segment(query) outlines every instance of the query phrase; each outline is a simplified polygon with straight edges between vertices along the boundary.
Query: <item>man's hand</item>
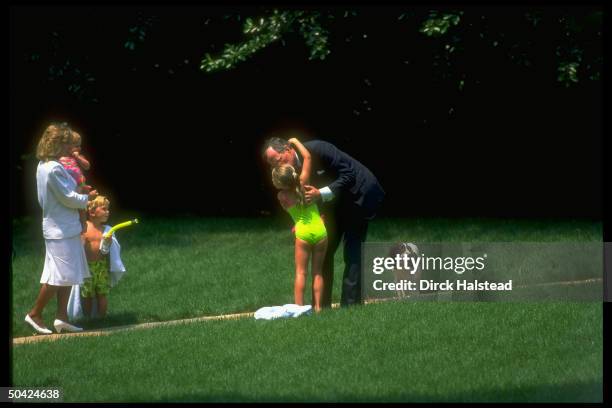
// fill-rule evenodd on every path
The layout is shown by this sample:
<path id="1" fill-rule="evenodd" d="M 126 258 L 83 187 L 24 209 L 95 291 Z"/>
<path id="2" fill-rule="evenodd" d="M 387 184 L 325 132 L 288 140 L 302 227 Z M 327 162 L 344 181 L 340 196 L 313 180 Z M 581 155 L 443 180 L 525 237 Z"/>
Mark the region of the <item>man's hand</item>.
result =
<path id="1" fill-rule="evenodd" d="M 304 187 L 305 193 L 304 195 L 306 203 L 309 204 L 319 201 L 321 199 L 321 195 L 320 191 L 316 187 L 309 185 L 305 185 Z"/>
<path id="2" fill-rule="evenodd" d="M 88 195 L 89 198 L 87 199 L 91 200 L 95 199 L 98 195 L 98 194 L 97 190 L 93 190 L 89 192 Z"/>

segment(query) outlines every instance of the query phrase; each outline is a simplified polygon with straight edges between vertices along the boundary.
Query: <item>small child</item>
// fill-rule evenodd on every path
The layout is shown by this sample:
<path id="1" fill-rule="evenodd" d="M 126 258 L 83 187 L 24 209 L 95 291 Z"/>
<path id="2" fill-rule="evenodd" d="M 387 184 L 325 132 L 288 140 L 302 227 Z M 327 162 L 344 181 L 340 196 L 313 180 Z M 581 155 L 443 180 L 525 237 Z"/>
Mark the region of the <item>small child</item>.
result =
<path id="1" fill-rule="evenodd" d="M 82 140 L 80 134 L 72 130 L 72 136 L 70 152 L 70 156 L 64 156 L 59 158 L 59 162 L 64 167 L 77 183 L 77 188 L 76 192 L 82 194 L 86 194 L 91 190 L 91 186 L 87 185 L 83 170 L 90 170 L 90 162 L 80 152 Z M 81 210 L 79 213 L 83 233 L 85 232 L 87 217 L 87 212 Z"/>
<path id="2" fill-rule="evenodd" d="M 86 317 L 93 317 L 93 299 L 97 300 L 97 317 L 105 317 L 108 306 L 108 301 L 107 297 L 110 291 L 110 287 L 119 279 L 116 274 L 126 272 L 119 256 L 119 244 L 114 236 L 104 238 L 103 234 L 111 228 L 103 223 L 108 221 L 110 201 L 105 196 L 98 196 L 95 200 L 89 201 L 87 211 L 88 218 L 85 232 L 82 237 L 91 277 L 85 280 L 79 293 L 83 299 L 83 312 Z"/>
<path id="3" fill-rule="evenodd" d="M 294 287 L 295 304 L 304 306 L 304 290 L 309 261 L 312 255 L 313 295 L 313 307 L 316 313 L 320 311 L 324 285 L 322 269 L 328 242 L 326 229 L 315 202 L 309 205 L 304 202 L 303 185 L 308 184 L 310 174 L 311 162 L 310 154 L 307 150 L 297 139 L 293 138 L 288 141 L 295 146 L 303 157 L 302 172 L 298 175 L 293 166 L 285 164 L 272 170 L 272 180 L 275 187 L 279 189 L 278 198 L 281 205 L 291 216 L 295 223 L 295 261 L 296 273 Z"/>

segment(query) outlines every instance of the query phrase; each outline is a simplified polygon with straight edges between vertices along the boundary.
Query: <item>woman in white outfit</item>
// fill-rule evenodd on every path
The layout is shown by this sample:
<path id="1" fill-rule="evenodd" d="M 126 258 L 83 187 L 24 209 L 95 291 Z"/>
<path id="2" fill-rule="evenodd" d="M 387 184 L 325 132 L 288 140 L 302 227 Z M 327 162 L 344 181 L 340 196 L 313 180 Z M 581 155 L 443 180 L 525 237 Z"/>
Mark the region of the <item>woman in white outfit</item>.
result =
<path id="1" fill-rule="evenodd" d="M 57 294 L 57 310 L 54 325 L 57 332 L 66 331 L 81 331 L 82 329 L 67 323 L 67 304 L 72 285 L 82 284 L 83 279 L 90 276 L 81 239 L 81 226 L 78 209 L 85 209 L 89 198 L 95 198 L 97 191 L 91 191 L 89 195 L 76 193 L 76 182 L 58 161 L 59 157 L 70 155 L 70 151 L 74 145 L 74 137 L 67 124 L 52 124 L 45 130 L 37 148 L 37 157 L 40 161 L 37 170 L 37 181 L 38 201 L 43 210 L 42 227 L 46 250 L 44 268 L 40 282 L 42 285 L 34 306 L 24 320 L 39 333 L 44 334 L 53 333 L 45 326 L 42 316 L 43 309 L 52 298 Z"/>

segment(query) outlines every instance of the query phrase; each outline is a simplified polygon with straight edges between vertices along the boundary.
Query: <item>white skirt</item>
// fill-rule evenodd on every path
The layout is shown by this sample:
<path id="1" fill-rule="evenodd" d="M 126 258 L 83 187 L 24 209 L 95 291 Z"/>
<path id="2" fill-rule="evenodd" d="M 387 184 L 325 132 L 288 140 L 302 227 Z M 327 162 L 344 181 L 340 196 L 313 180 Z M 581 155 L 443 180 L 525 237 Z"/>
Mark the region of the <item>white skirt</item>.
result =
<path id="1" fill-rule="evenodd" d="M 83 283 L 83 279 L 90 277 L 88 266 L 83 244 L 79 235 L 72 238 L 45 240 L 46 252 L 44 267 L 40 282 L 55 286 L 70 286 Z"/>

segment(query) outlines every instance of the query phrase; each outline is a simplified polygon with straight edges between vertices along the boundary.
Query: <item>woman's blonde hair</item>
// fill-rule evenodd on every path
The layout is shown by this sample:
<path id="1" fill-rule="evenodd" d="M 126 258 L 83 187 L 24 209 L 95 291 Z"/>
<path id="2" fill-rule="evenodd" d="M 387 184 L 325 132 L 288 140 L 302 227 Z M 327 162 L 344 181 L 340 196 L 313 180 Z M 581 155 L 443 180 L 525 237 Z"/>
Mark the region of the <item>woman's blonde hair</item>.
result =
<path id="1" fill-rule="evenodd" d="M 36 152 L 36 156 L 39 160 L 44 161 L 51 159 L 55 159 L 61 157 L 62 150 L 65 145 L 74 143 L 74 136 L 69 126 L 65 123 L 59 124 L 54 123 L 48 126 L 44 132 L 38 144 Z"/>
<path id="2" fill-rule="evenodd" d="M 94 199 L 89 201 L 88 202 L 87 207 L 87 211 L 88 213 L 94 210 L 99 207 L 106 206 L 110 206 L 110 202 L 105 196 L 99 195 Z"/>
<path id="3" fill-rule="evenodd" d="M 272 171 L 272 181 L 274 186 L 279 189 L 288 190 L 292 190 L 298 198 L 298 202 L 300 205 L 304 205 L 304 195 L 300 184 L 299 175 L 293 166 L 286 164 L 274 168 Z"/>

